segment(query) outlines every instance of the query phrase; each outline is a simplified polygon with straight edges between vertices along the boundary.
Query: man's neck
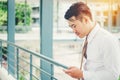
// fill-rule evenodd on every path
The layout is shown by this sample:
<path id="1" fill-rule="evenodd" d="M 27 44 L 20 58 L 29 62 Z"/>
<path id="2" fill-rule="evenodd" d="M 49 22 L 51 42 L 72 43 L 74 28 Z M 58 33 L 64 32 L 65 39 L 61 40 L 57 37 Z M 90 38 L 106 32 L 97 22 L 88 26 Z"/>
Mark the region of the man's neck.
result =
<path id="1" fill-rule="evenodd" d="M 91 25 L 89 31 L 87 35 L 88 37 L 89 34 L 93 29 L 96 25 L 96 22 L 91 22 Z"/>

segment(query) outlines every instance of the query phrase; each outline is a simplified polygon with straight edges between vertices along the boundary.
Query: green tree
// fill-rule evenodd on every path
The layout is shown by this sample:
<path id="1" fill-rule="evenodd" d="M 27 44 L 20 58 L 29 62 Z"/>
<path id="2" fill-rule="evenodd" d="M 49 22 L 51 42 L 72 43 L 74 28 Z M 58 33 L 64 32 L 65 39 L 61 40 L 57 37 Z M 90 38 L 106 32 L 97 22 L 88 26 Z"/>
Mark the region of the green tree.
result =
<path id="1" fill-rule="evenodd" d="M 28 25 L 26 26 L 30 25 L 31 21 L 31 16 L 30 18 L 31 13 L 31 9 L 29 5 L 26 5 L 22 3 L 20 4 L 16 4 L 16 25 Z M 26 23 L 25 21 L 26 19 Z"/>
<path id="2" fill-rule="evenodd" d="M 15 3 L 15 22 L 16 26 L 20 26 L 18 27 L 16 27 L 16 31 L 20 32 L 21 31 L 25 31 L 26 29 L 26 31 L 30 30 L 30 26 L 31 20 L 32 20 L 30 14 L 31 16 L 31 8 L 28 4 L 22 3 Z M 0 1 L 0 31 L 6 30 L 8 30 L 3 28 L 7 28 L 4 26 L 7 26 L 7 1 Z"/>
<path id="3" fill-rule="evenodd" d="M 7 25 L 7 3 L 4 1 L 0 1 L 0 25 L 4 25 L 2 26 Z"/>

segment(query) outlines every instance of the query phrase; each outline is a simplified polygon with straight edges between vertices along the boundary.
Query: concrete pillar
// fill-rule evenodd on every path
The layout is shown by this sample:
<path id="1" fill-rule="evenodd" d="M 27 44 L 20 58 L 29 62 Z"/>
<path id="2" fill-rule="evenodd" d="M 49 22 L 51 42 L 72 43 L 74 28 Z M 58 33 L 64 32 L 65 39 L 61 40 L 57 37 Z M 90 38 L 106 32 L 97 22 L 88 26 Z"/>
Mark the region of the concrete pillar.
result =
<path id="1" fill-rule="evenodd" d="M 8 20 L 7 33 L 8 31 L 7 36 L 7 41 L 12 42 L 14 43 L 15 41 L 15 0 L 8 0 Z M 8 56 L 8 72 L 13 75 L 15 74 L 15 58 L 14 47 L 9 45 L 7 47 L 8 50 L 8 54 L 7 52 Z"/>
<path id="2" fill-rule="evenodd" d="M 52 58 L 53 56 L 53 50 L 52 52 L 53 46 L 53 0 L 40 0 L 40 39 L 41 37 L 40 42 L 40 53 L 48 57 Z M 40 68 L 50 74 L 53 75 L 53 68 L 52 64 L 50 64 L 46 62 L 41 60 L 41 63 Z M 41 80 L 53 80 L 51 76 L 49 76 L 43 72 L 41 70 Z"/>

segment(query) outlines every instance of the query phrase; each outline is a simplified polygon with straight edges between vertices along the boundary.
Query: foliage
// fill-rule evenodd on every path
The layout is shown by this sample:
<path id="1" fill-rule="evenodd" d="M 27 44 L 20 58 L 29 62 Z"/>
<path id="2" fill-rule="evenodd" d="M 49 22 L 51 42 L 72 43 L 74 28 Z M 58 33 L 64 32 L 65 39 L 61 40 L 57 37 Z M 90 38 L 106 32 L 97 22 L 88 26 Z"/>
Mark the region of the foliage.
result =
<path id="1" fill-rule="evenodd" d="M 31 20 L 32 20 L 30 16 L 31 14 L 31 9 L 29 5 L 24 3 L 16 3 L 15 6 L 15 22 L 16 26 L 19 26 L 19 28 L 17 27 L 15 28 L 16 32 L 21 29 L 22 30 L 28 30 L 26 31 L 30 30 L 30 26 Z M 7 30 L 6 27 L 7 29 L 6 25 L 7 27 L 7 2 L 5 1 L 0 1 L 0 33 L 2 31 L 3 32 Z M 28 28 L 29 25 L 29 30 Z M 27 25 L 27 29 L 26 27 Z"/>
<path id="2" fill-rule="evenodd" d="M 19 80 L 26 80 L 26 75 L 28 75 L 27 71 L 23 69 L 21 69 L 19 75 Z M 23 67 L 22 64 L 21 66 Z"/>
<path id="3" fill-rule="evenodd" d="M 19 80 L 26 80 L 24 76 L 25 75 L 20 74 Z"/>
<path id="4" fill-rule="evenodd" d="M 0 50 L 2 50 L 2 54 L 7 54 L 7 47 L 6 46 L 0 47 Z M 2 48 L 2 49 L 1 49 Z M 0 53 L 1 54 L 1 53 Z"/>
<path id="5" fill-rule="evenodd" d="M 2 52 L 3 54 L 7 54 L 7 47 L 2 47 Z"/>
<path id="6" fill-rule="evenodd" d="M 26 26 L 30 25 L 31 20 L 30 16 L 31 12 L 31 7 L 30 9 L 29 5 L 26 5 L 22 3 L 20 4 L 16 4 L 16 25 L 22 25 L 20 26 L 24 25 L 28 25 Z"/>
<path id="7" fill-rule="evenodd" d="M 5 1 L 1 1 L 3 2 L 0 2 L 0 25 L 6 25 L 7 23 L 7 3 Z"/>

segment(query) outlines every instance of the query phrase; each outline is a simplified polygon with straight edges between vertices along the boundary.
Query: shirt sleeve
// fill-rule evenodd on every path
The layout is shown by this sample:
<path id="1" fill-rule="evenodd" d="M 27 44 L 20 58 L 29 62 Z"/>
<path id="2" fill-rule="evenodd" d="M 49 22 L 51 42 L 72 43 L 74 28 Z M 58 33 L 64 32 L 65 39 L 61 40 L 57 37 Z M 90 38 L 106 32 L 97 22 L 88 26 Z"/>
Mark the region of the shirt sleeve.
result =
<path id="1" fill-rule="evenodd" d="M 104 52 L 105 52 L 104 56 L 103 60 L 104 58 L 104 63 L 105 69 L 115 76 L 115 77 L 119 77 L 120 73 L 120 45 L 119 40 L 115 37 L 111 38 L 109 41 L 105 42 L 108 44 L 106 46 L 105 44 Z"/>

